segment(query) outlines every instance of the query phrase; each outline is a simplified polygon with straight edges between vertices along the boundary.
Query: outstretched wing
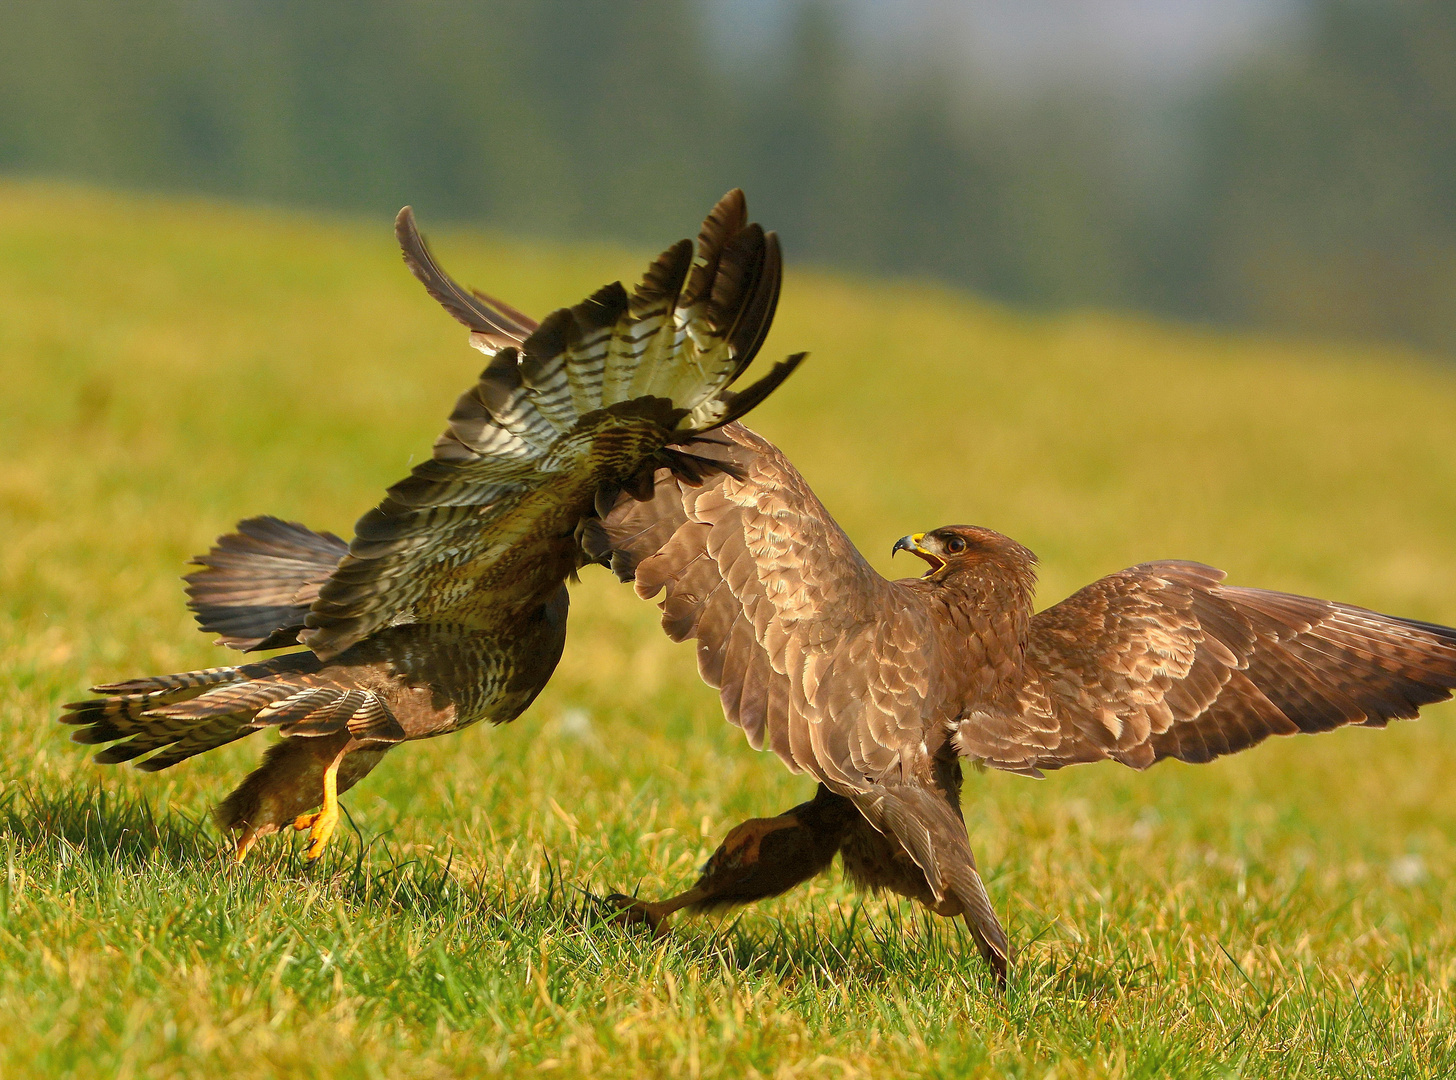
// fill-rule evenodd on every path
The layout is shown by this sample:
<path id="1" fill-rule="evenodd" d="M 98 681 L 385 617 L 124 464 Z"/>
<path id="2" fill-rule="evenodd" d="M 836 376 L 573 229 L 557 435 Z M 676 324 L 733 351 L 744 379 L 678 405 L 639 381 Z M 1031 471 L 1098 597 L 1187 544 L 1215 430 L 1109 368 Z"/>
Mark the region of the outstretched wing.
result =
<path id="1" fill-rule="evenodd" d="M 696 639 L 701 678 L 718 689 L 727 720 L 742 728 L 754 748 L 771 747 L 794 771 L 805 771 L 843 792 L 861 788 L 894 770 L 907 743 L 920 743 L 934 637 L 925 611 L 872 569 L 777 447 L 736 423 L 684 448 L 695 455 L 721 463 L 726 468 L 698 487 L 660 471 L 651 501 L 623 500 L 602 522 L 614 569 L 646 599 L 662 593 L 663 629 L 675 640 Z"/>
<path id="2" fill-rule="evenodd" d="M 1142 769 L 1167 756 L 1200 763 L 1253 746 L 1271 735 L 1319 732 L 1350 724 L 1381 727 L 1394 718 L 1414 718 L 1421 706 L 1448 698 L 1456 684 L 1456 630 L 1326 601 L 1261 590 L 1224 586 L 1222 572 L 1191 562 L 1159 562 L 1138 566 L 1102 579 L 1034 617 L 1026 652 L 1026 677 L 1019 715 L 972 715 L 954 736 L 960 752 L 999 768 L 1025 772 L 1108 758 Z"/>
<path id="3" fill-rule="evenodd" d="M 657 257 L 631 296 L 620 284 L 609 285 L 573 308 L 557 311 L 537 326 L 507 306 L 465 291 L 439 269 L 419 236 L 408 208 L 401 212 L 396 228 L 409 266 L 453 315 L 472 328 L 472 343 L 494 356 L 475 387 L 462 396 L 430 459 L 389 490 L 383 503 L 359 520 L 348 554 L 320 589 L 299 639 L 326 660 L 386 625 L 400 621 L 478 624 L 542 602 L 580 562 L 574 533 L 601 493 L 644 486 L 655 467 L 682 462 L 668 448 L 747 411 L 787 377 L 802 357 L 790 357 L 740 394 L 728 389 L 759 349 L 771 321 L 779 292 L 781 261 L 776 237 L 747 222 L 743 193 L 734 190 L 722 199 L 703 224 L 696 257 L 685 239 Z"/>

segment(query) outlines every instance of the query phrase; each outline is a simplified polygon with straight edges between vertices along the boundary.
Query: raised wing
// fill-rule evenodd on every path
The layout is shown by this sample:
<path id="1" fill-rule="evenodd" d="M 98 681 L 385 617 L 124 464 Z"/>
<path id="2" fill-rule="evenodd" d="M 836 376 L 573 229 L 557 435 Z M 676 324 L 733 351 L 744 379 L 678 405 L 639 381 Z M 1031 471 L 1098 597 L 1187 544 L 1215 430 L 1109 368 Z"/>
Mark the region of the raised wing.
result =
<path id="1" fill-rule="evenodd" d="M 894 771 L 907 744 L 920 744 L 934 638 L 925 610 L 870 567 L 787 459 L 771 443 L 735 423 L 684 448 L 724 468 L 699 487 L 660 471 L 653 498 L 643 503 L 624 499 L 605 517 L 602 550 L 610 552 L 614 569 L 646 599 L 662 593 L 663 629 L 675 640 L 696 639 L 701 678 L 718 689 L 727 720 L 742 728 L 754 748 L 770 747 L 795 771 L 806 771 L 847 794 Z"/>
<path id="2" fill-rule="evenodd" d="M 619 283 L 608 286 L 574 308 L 558 310 L 534 328 L 520 312 L 460 288 L 433 262 L 406 208 L 397 225 L 407 263 L 450 312 L 472 329 L 472 342 L 494 356 L 475 387 L 462 396 L 430 459 L 388 490 L 386 500 L 359 520 L 348 554 L 318 593 L 299 639 L 326 660 L 391 622 L 482 624 L 542 602 L 580 563 L 574 533 L 601 493 L 644 488 L 658 466 L 694 468 L 669 448 L 746 412 L 786 378 L 803 356 L 790 357 L 741 393 L 728 389 L 748 365 L 766 335 L 778 298 L 781 263 L 777 237 L 748 222 L 741 191 L 725 195 L 703 224 L 696 257 L 685 239 L 657 257 L 631 296 Z"/>
<path id="3" fill-rule="evenodd" d="M 1254 745 L 1273 735 L 1319 732 L 1350 724 L 1380 727 L 1397 718 L 1414 718 L 1421 706 L 1448 698 L 1456 684 L 1456 630 L 1315 599 L 1224 585 L 1222 572 L 1192 562 L 1159 562 L 1138 566 L 1102 579 L 1034 617 L 1026 652 L 1026 677 L 1019 714 L 975 715 L 954 736 L 960 752 L 999 768 L 1026 773 L 1109 757 L 1140 770 L 1166 757 L 1201 763 Z"/>

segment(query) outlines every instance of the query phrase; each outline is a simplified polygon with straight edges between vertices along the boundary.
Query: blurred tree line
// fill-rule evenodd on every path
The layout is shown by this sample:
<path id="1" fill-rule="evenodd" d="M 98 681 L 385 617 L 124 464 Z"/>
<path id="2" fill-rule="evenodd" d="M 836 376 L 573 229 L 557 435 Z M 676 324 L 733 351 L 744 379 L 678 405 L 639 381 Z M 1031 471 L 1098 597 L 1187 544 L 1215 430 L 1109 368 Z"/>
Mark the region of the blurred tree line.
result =
<path id="1" fill-rule="evenodd" d="M 755 216 L 785 232 L 791 256 L 872 272 L 932 276 L 1022 304 L 1143 307 L 1186 317 L 1346 334 L 1393 336 L 1456 349 L 1456 5 L 1446 0 L 1308 0 L 1301 30 L 1193 91 L 1134 101 L 1112 87 L 1045 81 L 1033 95 L 1001 92 L 942 59 L 868 56 L 830 3 L 801 0 L 773 49 L 723 50 L 709 34 L 699 0 L 166 0 L 0 0 L 0 170 L 386 214 L 411 201 L 429 221 L 473 220 L 518 233 L 656 243 L 678 232 L 731 184 L 747 188 Z"/>

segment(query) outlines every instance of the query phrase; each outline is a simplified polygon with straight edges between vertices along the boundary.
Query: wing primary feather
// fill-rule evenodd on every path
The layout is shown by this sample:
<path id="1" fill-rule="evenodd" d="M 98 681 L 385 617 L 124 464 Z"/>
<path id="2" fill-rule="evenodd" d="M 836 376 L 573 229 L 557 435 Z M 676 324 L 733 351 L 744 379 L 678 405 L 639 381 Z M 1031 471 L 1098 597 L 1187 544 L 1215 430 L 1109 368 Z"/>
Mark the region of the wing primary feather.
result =
<path id="1" fill-rule="evenodd" d="M 419 231 L 411 207 L 405 206 L 397 215 L 395 227 L 396 237 L 407 265 L 429 294 L 460 322 L 499 348 L 509 344 L 519 344 L 530 331 L 515 316 L 520 313 L 497 310 L 482 298 L 465 290 L 438 266 Z"/>
<path id="2" fill-rule="evenodd" d="M 741 392 L 723 391 L 714 399 L 695 410 L 682 423 L 689 426 L 684 434 L 696 436 L 706 431 L 740 419 L 769 396 L 794 372 L 807 356 L 807 352 L 799 352 L 778 362 L 765 375 Z"/>

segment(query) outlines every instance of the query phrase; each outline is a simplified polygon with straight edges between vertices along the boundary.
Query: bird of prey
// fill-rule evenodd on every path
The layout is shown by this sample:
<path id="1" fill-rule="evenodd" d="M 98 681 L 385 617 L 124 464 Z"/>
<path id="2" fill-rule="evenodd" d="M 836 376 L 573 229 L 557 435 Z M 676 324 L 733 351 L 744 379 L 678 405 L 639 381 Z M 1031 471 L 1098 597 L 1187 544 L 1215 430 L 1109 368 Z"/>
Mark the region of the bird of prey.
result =
<path id="1" fill-rule="evenodd" d="M 64 706 L 77 743 L 113 743 L 95 756 L 101 764 L 136 760 L 151 772 L 271 726 L 281 733 L 256 770 L 217 808 L 218 824 L 235 835 L 239 860 L 257 839 L 287 826 L 310 831 L 308 858 L 318 858 L 339 818 L 338 798 L 398 743 L 452 732 L 483 719 L 499 724 L 516 718 L 544 688 L 564 649 L 568 581 L 585 562 L 578 538 L 584 523 L 626 491 L 649 496 L 657 473 L 697 484 L 708 467 L 683 445 L 745 413 L 781 384 L 803 357 L 791 356 L 744 390 L 729 390 L 760 348 L 775 311 L 782 262 L 776 235 L 748 222 L 741 191 L 724 196 L 705 220 L 696 246 L 684 239 L 656 258 L 632 294 L 616 283 L 536 324 L 508 305 L 458 286 L 432 259 L 406 206 L 395 223 L 406 263 L 434 298 L 471 331 L 471 343 L 492 358 L 476 384 L 461 397 L 432 454 L 357 523 L 352 542 L 269 517 L 248 519 L 195 562 L 204 567 L 187 578 L 191 605 L 202 628 L 241 651 L 304 647 L 256 662 L 95 686 L 99 698 Z"/>
<path id="2" fill-rule="evenodd" d="M 944 917 L 963 916 L 983 956 L 1004 980 L 1011 950 L 978 874 L 960 808 L 961 758 L 1023 775 L 1107 758 L 1141 770 L 1166 757 L 1200 763 L 1253 746 L 1271 735 L 1320 732 L 1350 724 L 1379 727 L 1450 696 L 1456 685 L 1456 630 L 1332 602 L 1224 584 L 1222 571 L 1187 561 L 1152 562 L 1109 575 L 1038 614 L 1033 611 L 1036 557 L 1027 548 L 987 528 L 954 525 L 900 538 L 892 550 L 913 552 L 930 566 L 923 577 L 887 581 L 870 567 L 783 453 L 736 422 L 685 445 L 720 470 L 696 487 L 660 468 L 651 500 L 622 499 L 586 532 L 584 541 L 645 599 L 661 594 L 662 626 L 673 640 L 695 639 L 700 673 L 754 748 L 770 747 L 789 768 L 819 781 L 816 797 L 773 818 L 749 820 L 731 831 L 687 892 L 655 904 L 614 896 L 626 919 L 660 928 L 672 912 L 710 910 L 779 894 L 827 869 L 837 854 L 852 882 L 909 896 Z"/>

